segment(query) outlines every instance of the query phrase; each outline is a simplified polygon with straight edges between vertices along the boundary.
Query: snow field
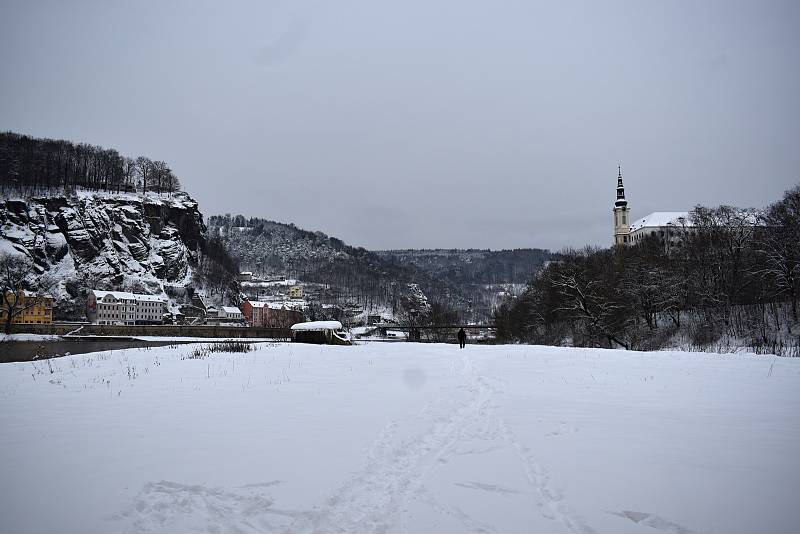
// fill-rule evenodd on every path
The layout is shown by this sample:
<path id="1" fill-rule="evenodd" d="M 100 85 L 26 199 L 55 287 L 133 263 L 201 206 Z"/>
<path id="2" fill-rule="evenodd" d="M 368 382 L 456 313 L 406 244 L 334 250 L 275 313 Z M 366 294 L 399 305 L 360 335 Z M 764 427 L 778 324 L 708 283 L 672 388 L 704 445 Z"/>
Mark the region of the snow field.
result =
<path id="1" fill-rule="evenodd" d="M 800 487 L 800 360 L 756 356 L 633 352 L 522 346 L 467 346 L 396 343 L 340 347 L 263 343 L 256 352 L 188 359 L 194 345 L 97 353 L 29 363 L 0 364 L 0 451 L 0 532 L 626 532 L 688 534 L 694 532 L 794 532 L 798 522 L 792 505 Z"/>

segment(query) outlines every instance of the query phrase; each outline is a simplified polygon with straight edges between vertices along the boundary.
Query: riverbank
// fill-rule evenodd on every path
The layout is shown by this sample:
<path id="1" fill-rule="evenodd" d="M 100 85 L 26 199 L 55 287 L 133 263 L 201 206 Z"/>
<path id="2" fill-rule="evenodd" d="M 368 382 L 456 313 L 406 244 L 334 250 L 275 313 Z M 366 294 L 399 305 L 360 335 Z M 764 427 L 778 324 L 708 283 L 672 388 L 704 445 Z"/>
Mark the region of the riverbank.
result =
<path id="1" fill-rule="evenodd" d="M 289 339 L 291 335 L 289 329 L 282 328 L 232 326 L 191 325 L 133 325 L 63 324 L 55 323 L 53 324 L 25 324 L 13 325 L 12 335 L 16 336 L 24 334 L 42 336 L 107 336 L 141 338 L 147 337 L 168 338 L 214 338 L 223 339 L 236 338 L 257 339 Z"/>
<path id="2" fill-rule="evenodd" d="M 97 352 L 141 348 L 151 348 L 198 343 L 218 343 L 231 341 L 231 338 L 173 337 L 151 337 L 73 336 L 64 337 L 56 336 L 32 336 L 28 334 L 13 334 L 0 339 L 0 363 L 24 362 Z M 268 338 L 246 339 L 254 343 L 274 341 Z"/>
<path id="3" fill-rule="evenodd" d="M 150 348 L 170 346 L 175 346 L 192 342 L 171 340 L 153 341 L 130 339 L 104 339 L 98 338 L 93 340 L 81 339 L 57 338 L 46 340 L 14 340 L 0 342 L 0 363 L 25 362 L 62 357 L 72 355 L 137 348 Z"/>

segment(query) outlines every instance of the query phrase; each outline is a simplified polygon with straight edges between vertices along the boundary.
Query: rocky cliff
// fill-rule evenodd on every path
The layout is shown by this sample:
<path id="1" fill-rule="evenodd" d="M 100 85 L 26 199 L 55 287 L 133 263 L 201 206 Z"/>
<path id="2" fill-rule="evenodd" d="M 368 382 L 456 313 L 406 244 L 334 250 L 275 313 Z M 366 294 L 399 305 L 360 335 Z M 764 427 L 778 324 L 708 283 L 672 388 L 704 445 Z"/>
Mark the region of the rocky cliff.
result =
<path id="1" fill-rule="evenodd" d="M 170 196 L 89 192 L 81 192 L 74 195 L 0 200 L 0 250 L 21 252 L 34 260 L 38 272 L 51 277 L 57 282 L 54 288 L 63 317 L 79 314 L 86 291 L 95 287 L 133 290 L 154 294 L 163 292 L 165 284 L 179 286 L 190 284 L 192 265 L 196 264 L 198 248 L 203 244 L 204 223 L 196 202 L 185 193 L 177 193 Z"/>

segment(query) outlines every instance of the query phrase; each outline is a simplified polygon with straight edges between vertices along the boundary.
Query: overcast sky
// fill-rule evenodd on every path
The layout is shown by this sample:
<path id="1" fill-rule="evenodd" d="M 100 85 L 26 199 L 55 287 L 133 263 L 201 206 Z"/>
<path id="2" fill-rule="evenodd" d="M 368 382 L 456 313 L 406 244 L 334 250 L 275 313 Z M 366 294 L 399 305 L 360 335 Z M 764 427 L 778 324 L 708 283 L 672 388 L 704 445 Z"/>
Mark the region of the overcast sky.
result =
<path id="1" fill-rule="evenodd" d="M 156 2 L 2 1 L 0 8 L 0 129 L 114 147 L 124 154 L 166 160 L 206 214 L 238 213 L 298 224 L 368 248 L 469 247 L 494 248 L 610 245 L 617 167 L 621 163 L 633 218 L 655 211 L 686 211 L 696 204 L 762 207 L 800 180 L 800 1 L 664 1 L 650 2 L 416 1 Z"/>

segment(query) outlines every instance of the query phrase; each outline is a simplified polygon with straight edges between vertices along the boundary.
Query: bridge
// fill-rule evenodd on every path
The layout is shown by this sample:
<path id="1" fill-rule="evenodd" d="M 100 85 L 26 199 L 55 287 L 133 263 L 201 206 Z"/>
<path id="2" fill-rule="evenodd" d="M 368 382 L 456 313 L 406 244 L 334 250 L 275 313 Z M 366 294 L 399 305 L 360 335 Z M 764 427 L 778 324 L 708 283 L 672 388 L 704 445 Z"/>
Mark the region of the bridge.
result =
<path id="1" fill-rule="evenodd" d="M 422 333 L 425 332 L 425 340 L 430 341 L 442 342 L 454 339 L 457 331 L 462 328 L 466 331 L 479 331 L 488 332 L 496 329 L 496 326 L 492 324 L 462 324 L 440 325 L 397 325 L 382 323 L 372 325 L 379 330 L 381 335 L 386 336 L 388 331 L 403 332 L 408 332 L 407 340 L 419 342 L 423 341 L 423 337 Z"/>
<path id="2" fill-rule="evenodd" d="M 440 325 L 398 325 L 383 323 L 378 323 L 380 324 L 370 325 L 381 330 L 397 330 L 401 331 L 424 330 L 458 330 L 462 328 L 465 330 L 479 330 L 496 329 L 496 326 L 492 324 L 482 324 L 478 325 L 470 324 Z"/>

